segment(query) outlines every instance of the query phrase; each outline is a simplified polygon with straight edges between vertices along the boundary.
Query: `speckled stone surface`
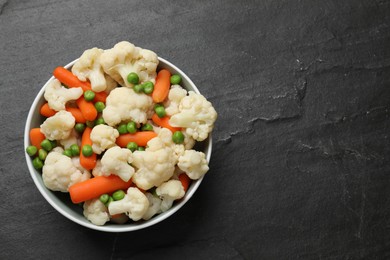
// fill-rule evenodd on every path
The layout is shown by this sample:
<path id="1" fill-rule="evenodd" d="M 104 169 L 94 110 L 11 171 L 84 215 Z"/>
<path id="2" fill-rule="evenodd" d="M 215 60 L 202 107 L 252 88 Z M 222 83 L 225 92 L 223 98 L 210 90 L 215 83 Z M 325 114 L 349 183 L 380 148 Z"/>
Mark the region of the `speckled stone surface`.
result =
<path id="1" fill-rule="evenodd" d="M 312 1 L 101 1 L 54 1 L 0 0 L 0 150 L 0 220 L 0 259 L 390 259 L 390 250 L 390 2 L 382 0 Z M 25 121 L 33 99 L 56 66 L 66 64 L 80 56 L 84 50 L 92 47 L 109 48 L 122 39 L 154 51 L 175 64 L 190 76 L 200 90 L 214 105 L 219 114 L 213 135 L 214 143 L 210 169 L 197 193 L 178 213 L 161 223 L 141 231 L 116 234 L 93 231 L 77 225 L 56 212 L 44 199 L 35 187 L 27 169 L 23 147 Z"/>

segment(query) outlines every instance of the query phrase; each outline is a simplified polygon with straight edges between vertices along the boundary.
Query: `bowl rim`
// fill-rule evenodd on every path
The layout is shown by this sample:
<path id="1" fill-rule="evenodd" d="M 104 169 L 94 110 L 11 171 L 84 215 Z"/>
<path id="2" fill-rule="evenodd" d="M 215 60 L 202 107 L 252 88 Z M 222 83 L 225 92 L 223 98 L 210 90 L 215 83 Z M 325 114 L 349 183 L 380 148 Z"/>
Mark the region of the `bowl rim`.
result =
<path id="1" fill-rule="evenodd" d="M 171 208 L 165 212 L 157 215 L 152 218 L 151 219 L 135 225 L 131 224 L 112 224 L 100 226 L 91 223 L 82 215 L 83 220 L 80 219 L 68 212 L 66 207 L 64 208 L 55 201 L 52 197 L 54 192 L 41 185 L 39 178 L 42 179 L 41 175 L 33 166 L 31 158 L 26 152 L 25 154 L 26 160 L 30 175 L 32 178 L 35 185 L 41 194 L 50 205 L 62 215 L 68 219 L 80 225 L 93 230 L 108 232 L 127 232 L 134 231 L 146 228 L 156 224 L 166 219 L 171 216 L 187 203 L 194 194 L 200 185 L 204 177 L 204 176 L 193 182 L 183 198 Z M 25 127 L 24 136 L 24 150 L 30 145 L 29 136 L 29 132 L 31 128 L 32 119 L 38 105 L 42 101 L 46 85 L 54 79 L 52 75 L 43 86 L 35 97 L 28 114 Z M 194 92 L 200 94 L 200 92 L 196 86 L 188 76 L 180 69 L 170 62 L 158 56 L 159 66 L 168 67 L 170 70 L 180 74 L 184 80 L 190 85 Z M 212 150 L 212 136 L 210 132 L 204 148 L 206 156 L 206 161 L 210 162 Z M 69 69 L 78 59 L 76 59 L 64 66 L 65 68 Z M 70 209 L 68 210 L 72 211 L 74 210 Z"/>

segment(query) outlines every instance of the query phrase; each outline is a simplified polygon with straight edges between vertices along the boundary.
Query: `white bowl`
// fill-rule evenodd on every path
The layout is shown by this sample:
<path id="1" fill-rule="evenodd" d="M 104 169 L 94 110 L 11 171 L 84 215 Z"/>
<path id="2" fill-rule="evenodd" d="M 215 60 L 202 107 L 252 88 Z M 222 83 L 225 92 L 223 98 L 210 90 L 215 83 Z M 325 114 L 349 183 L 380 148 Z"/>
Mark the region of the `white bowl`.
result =
<path id="1" fill-rule="evenodd" d="M 26 152 L 26 160 L 30 174 L 36 186 L 45 199 L 60 213 L 67 218 L 74 222 L 91 229 L 108 232 L 125 232 L 139 230 L 151 226 L 160 222 L 172 215 L 180 209 L 194 194 L 203 180 L 203 177 L 198 180 L 192 182 L 188 190 L 183 198 L 175 203 L 172 208 L 165 212 L 155 216 L 149 220 L 145 221 L 129 222 L 125 224 L 119 224 L 107 223 L 103 226 L 97 226 L 88 221 L 83 215 L 83 211 L 82 206 L 71 203 L 69 193 L 54 192 L 46 188 L 42 179 L 41 172 L 36 170 L 33 166 L 31 157 L 29 157 Z M 44 90 L 47 84 L 55 78 L 52 76 L 41 89 L 35 98 L 29 112 L 25 126 L 24 143 L 25 149 L 30 145 L 29 136 L 30 128 L 39 127 L 44 119 L 39 113 L 39 109 L 44 103 Z M 174 65 L 163 58 L 159 58 L 159 69 L 166 68 L 173 74 L 180 74 L 182 78 L 182 82 L 181 84 L 185 89 L 200 93 L 196 86 L 187 75 Z M 209 163 L 212 149 L 212 140 L 211 135 L 205 141 L 200 144 L 200 148 L 206 155 L 207 160 Z M 77 60 L 76 60 L 64 66 L 69 70 Z"/>

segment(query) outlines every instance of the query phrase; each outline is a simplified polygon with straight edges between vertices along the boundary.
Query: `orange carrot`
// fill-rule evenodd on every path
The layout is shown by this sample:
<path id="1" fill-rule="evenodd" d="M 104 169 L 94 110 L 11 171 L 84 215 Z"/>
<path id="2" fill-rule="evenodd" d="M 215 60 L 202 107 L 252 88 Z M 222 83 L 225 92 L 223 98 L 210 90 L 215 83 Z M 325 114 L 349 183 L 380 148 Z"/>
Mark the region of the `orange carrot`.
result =
<path id="1" fill-rule="evenodd" d="M 86 169 L 90 170 L 96 167 L 97 155 L 94 153 L 90 156 L 87 157 L 80 153 L 80 164 Z M 82 135 L 81 142 L 81 148 L 85 145 L 91 145 L 92 147 L 92 139 L 91 141 L 90 136 L 92 129 L 93 128 L 87 127 L 86 127 Z"/>
<path id="2" fill-rule="evenodd" d="M 75 107 L 66 107 L 66 111 L 70 112 L 72 114 L 76 121 L 76 123 L 85 123 L 86 121 L 86 120 L 83 115 L 80 109 Z"/>
<path id="3" fill-rule="evenodd" d="M 136 142 L 138 146 L 146 146 L 148 141 L 157 136 L 158 135 L 154 132 L 152 131 L 140 131 L 133 134 L 131 134 L 129 133 L 120 135 L 116 140 L 116 144 L 121 147 L 123 148 L 126 147 L 129 142 Z"/>
<path id="4" fill-rule="evenodd" d="M 50 117 L 56 114 L 58 112 L 50 108 L 47 102 L 41 106 L 40 110 L 40 114 L 46 117 Z"/>
<path id="5" fill-rule="evenodd" d="M 158 117 L 158 116 L 155 112 L 152 117 L 152 121 L 159 126 L 164 128 L 168 128 L 173 134 L 175 131 L 179 131 L 182 129 L 179 127 L 174 127 L 169 124 L 169 121 L 170 117 L 168 116 L 166 116 L 162 118 Z"/>
<path id="6" fill-rule="evenodd" d="M 40 128 L 32 128 L 30 131 L 29 135 L 30 139 L 31 145 L 33 145 L 39 149 L 41 148 L 41 142 L 46 139 L 45 135 L 44 134 L 40 132 Z"/>
<path id="7" fill-rule="evenodd" d="M 98 113 L 93 103 L 85 100 L 83 96 L 81 96 L 76 102 L 78 107 L 80 110 L 83 116 L 86 120 L 91 121 L 95 120 L 98 114 Z"/>
<path id="8" fill-rule="evenodd" d="M 167 70 L 163 69 L 158 72 L 156 79 L 156 81 L 152 95 L 153 101 L 156 103 L 160 103 L 164 101 L 168 95 L 169 94 L 171 73 Z"/>
<path id="9" fill-rule="evenodd" d="M 127 182 L 124 181 L 119 177 L 115 175 L 108 176 L 97 176 L 82 182 L 77 183 L 69 187 L 69 191 L 72 202 L 76 204 L 95 198 L 97 198 L 103 194 L 109 193 L 113 192 L 117 190 L 125 190 L 130 187 L 131 183 L 131 179 Z"/>
<path id="10" fill-rule="evenodd" d="M 189 186 L 191 182 L 191 180 L 188 176 L 187 174 L 183 173 L 178 176 L 178 177 L 181 182 L 185 192 L 187 191 Z"/>
<path id="11" fill-rule="evenodd" d="M 108 95 L 106 92 L 102 91 L 103 92 L 95 92 L 95 97 L 93 101 L 94 103 L 95 101 L 95 103 L 100 101 L 101 102 L 105 103 L 106 101 L 106 99 Z"/>

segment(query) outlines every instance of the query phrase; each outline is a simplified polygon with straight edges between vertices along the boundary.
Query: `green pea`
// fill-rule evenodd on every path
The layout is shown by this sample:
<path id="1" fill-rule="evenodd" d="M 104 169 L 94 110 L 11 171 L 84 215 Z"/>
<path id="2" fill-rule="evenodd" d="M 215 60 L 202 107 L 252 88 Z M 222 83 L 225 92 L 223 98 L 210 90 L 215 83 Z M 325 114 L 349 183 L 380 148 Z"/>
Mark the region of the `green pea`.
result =
<path id="1" fill-rule="evenodd" d="M 42 160 L 38 157 L 35 157 L 32 162 L 33 166 L 36 170 L 39 170 L 43 168 L 43 164 Z"/>
<path id="2" fill-rule="evenodd" d="M 55 140 L 49 140 L 52 146 L 52 148 L 58 147 L 57 146 L 57 141 Z"/>
<path id="3" fill-rule="evenodd" d="M 144 89 L 143 85 L 139 84 L 135 85 L 134 85 L 133 89 L 136 93 L 140 93 L 144 91 Z"/>
<path id="4" fill-rule="evenodd" d="M 65 155 L 69 157 L 72 157 L 72 153 L 71 149 L 66 149 L 63 151 L 63 155 Z"/>
<path id="5" fill-rule="evenodd" d="M 121 134 L 126 134 L 127 132 L 127 125 L 125 124 L 120 124 L 117 129 L 120 135 Z"/>
<path id="6" fill-rule="evenodd" d="M 38 154 L 39 160 L 40 158 L 43 162 L 46 158 L 47 156 L 47 151 L 46 151 L 43 149 L 39 149 Z"/>
<path id="7" fill-rule="evenodd" d="M 153 126 L 150 124 L 147 123 L 143 125 L 141 129 L 143 131 L 153 131 Z"/>
<path id="8" fill-rule="evenodd" d="M 137 143 L 133 142 L 129 142 L 127 145 L 127 149 L 131 150 L 133 153 L 138 147 Z"/>
<path id="9" fill-rule="evenodd" d="M 137 127 L 135 122 L 132 121 L 128 123 L 126 127 L 127 127 L 127 131 L 132 134 L 136 133 L 137 131 Z"/>
<path id="10" fill-rule="evenodd" d="M 175 74 L 171 76 L 170 79 L 171 84 L 180 84 L 181 80 L 181 76 L 177 74 Z"/>
<path id="11" fill-rule="evenodd" d="M 102 194 L 99 198 L 100 201 L 104 204 L 108 202 L 110 196 L 107 194 Z"/>
<path id="12" fill-rule="evenodd" d="M 118 190 L 116 191 L 112 194 L 112 198 L 116 201 L 123 199 L 125 196 L 125 192 L 122 190 Z"/>
<path id="13" fill-rule="evenodd" d="M 101 113 L 105 108 L 105 104 L 103 102 L 99 101 L 94 104 L 94 105 L 97 111 L 97 112 Z"/>
<path id="14" fill-rule="evenodd" d="M 163 107 L 163 105 L 159 103 L 157 103 L 156 105 L 155 103 L 154 110 L 159 107 Z"/>
<path id="15" fill-rule="evenodd" d="M 110 202 L 114 201 L 113 197 L 111 196 L 110 195 L 106 203 L 105 204 L 107 207 L 109 207 L 107 206 L 111 203 Z"/>
<path id="16" fill-rule="evenodd" d="M 127 81 L 132 84 L 138 84 L 139 82 L 139 78 L 137 74 L 138 73 L 132 72 L 130 73 L 129 73 L 127 77 Z"/>
<path id="17" fill-rule="evenodd" d="M 82 133 L 85 129 L 85 124 L 81 123 L 77 123 L 74 128 L 75 128 L 75 129 L 78 133 Z"/>
<path id="18" fill-rule="evenodd" d="M 143 90 L 145 94 L 151 94 L 153 92 L 154 88 L 154 84 L 152 82 L 148 81 L 144 83 L 143 86 Z"/>
<path id="19" fill-rule="evenodd" d="M 34 156 L 38 151 L 37 147 L 36 147 L 32 145 L 30 147 L 29 145 L 26 149 L 27 154 L 30 156 Z"/>
<path id="20" fill-rule="evenodd" d="M 78 145 L 76 144 L 72 144 L 69 149 L 70 149 L 72 156 L 78 156 L 80 153 L 80 149 Z"/>
<path id="21" fill-rule="evenodd" d="M 172 136 L 172 141 L 177 144 L 182 144 L 184 141 L 184 136 L 182 132 L 180 131 L 175 131 Z"/>
<path id="22" fill-rule="evenodd" d="M 51 151 L 53 147 L 52 146 L 51 142 L 47 139 L 43 140 L 41 143 L 41 147 L 47 151 L 47 152 Z"/>
<path id="23" fill-rule="evenodd" d="M 103 118 L 102 117 L 99 117 L 97 120 L 96 118 L 95 125 L 105 124 L 105 122 Z"/>
<path id="24" fill-rule="evenodd" d="M 136 149 L 139 151 L 145 151 L 145 147 L 140 146 Z"/>
<path id="25" fill-rule="evenodd" d="M 93 152 L 92 146 L 87 144 L 83 146 L 82 149 L 82 154 L 87 157 L 92 156 Z"/>
<path id="26" fill-rule="evenodd" d="M 86 126 L 92 128 L 95 126 L 95 121 L 86 121 Z"/>
<path id="27" fill-rule="evenodd" d="M 88 90 L 84 92 L 84 99 L 87 101 L 91 101 L 95 98 L 95 94 L 92 90 Z"/>
<path id="28" fill-rule="evenodd" d="M 154 107 L 156 108 L 154 109 L 158 117 L 161 118 L 166 116 L 166 112 L 164 107 L 162 106 L 156 106 L 158 107 Z"/>

